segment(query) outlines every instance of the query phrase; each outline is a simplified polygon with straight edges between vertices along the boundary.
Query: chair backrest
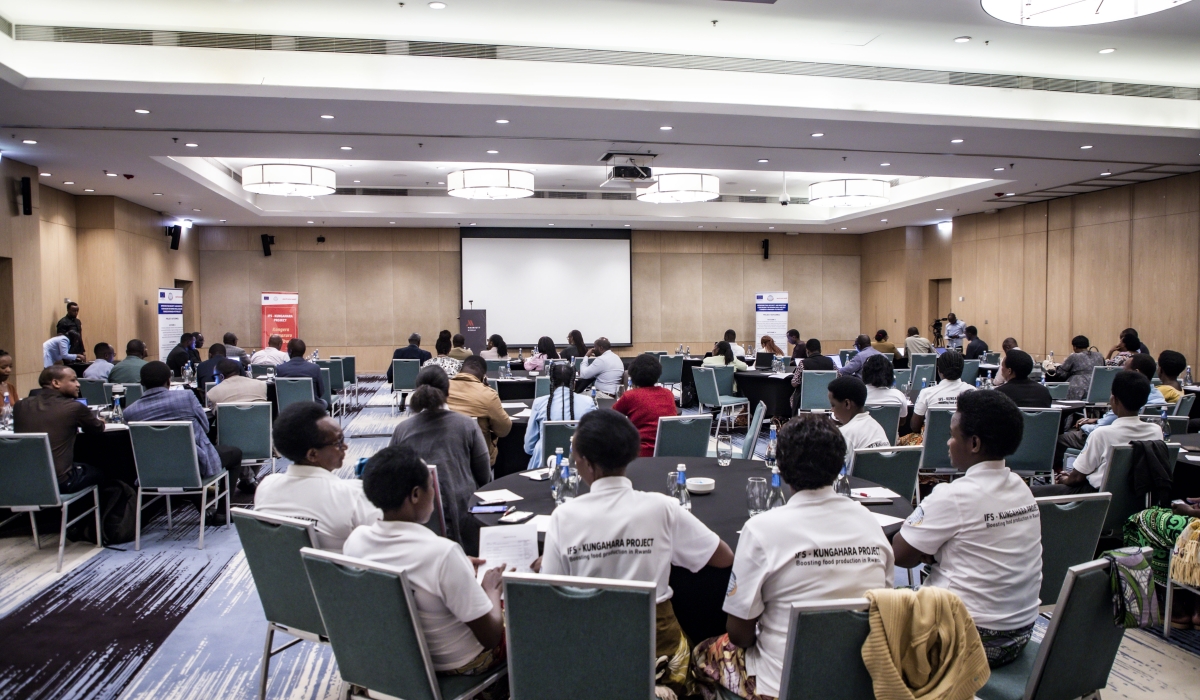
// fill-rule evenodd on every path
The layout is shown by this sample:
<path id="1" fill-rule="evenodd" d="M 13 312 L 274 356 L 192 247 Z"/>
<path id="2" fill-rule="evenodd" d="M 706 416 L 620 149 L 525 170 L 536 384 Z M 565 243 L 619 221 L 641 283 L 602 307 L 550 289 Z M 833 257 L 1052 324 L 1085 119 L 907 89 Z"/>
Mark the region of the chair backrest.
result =
<path id="1" fill-rule="evenodd" d="M 1173 414 L 1174 407 L 1169 404 L 1148 404 L 1143 406 L 1139 410 L 1139 415 L 1146 416 L 1160 416 L 1165 411 L 1168 415 L 1168 416 Z"/>
<path id="2" fill-rule="evenodd" d="M 1005 459 L 1009 468 L 1016 471 L 1051 472 L 1061 418 L 1061 411 L 1057 409 L 1043 409 L 1041 410 L 1022 410 L 1024 424 L 1021 442 L 1016 452 Z"/>
<path id="3" fill-rule="evenodd" d="M 306 547 L 299 551 L 343 681 L 405 700 L 440 700 L 439 686 L 433 669 L 410 584 L 403 570 L 364 560 Z"/>
<path id="4" fill-rule="evenodd" d="M 914 368 L 927 365 L 932 366 L 936 364 L 937 353 L 915 353 L 910 356 L 909 364 L 910 368 Z"/>
<path id="5" fill-rule="evenodd" d="M 1124 524 L 1131 515 L 1145 509 L 1145 500 L 1135 498 L 1130 483 L 1133 460 L 1133 447 L 1128 445 L 1118 445 L 1111 448 L 1107 456 L 1107 463 L 1103 482 L 1099 491 L 1111 493 L 1111 499 L 1104 523 L 1102 532 L 1120 533 Z"/>
<path id="6" fill-rule="evenodd" d="M 915 399 L 921 389 L 921 385 L 924 380 L 927 388 L 934 384 L 935 372 L 935 365 L 922 365 L 913 368 L 911 375 L 908 393 L 911 398 Z"/>
<path id="7" fill-rule="evenodd" d="M 712 424 L 712 414 L 702 413 L 701 414 L 669 417 L 659 417 L 654 450 L 654 457 L 706 457 Z"/>
<path id="8" fill-rule="evenodd" d="M 983 363 L 991 365 L 999 365 L 1001 356 L 999 352 L 992 352 L 990 351 L 983 354 Z"/>
<path id="9" fill-rule="evenodd" d="M 868 612 L 870 603 L 864 598 L 793 603 L 791 610 L 778 700 L 873 700 L 875 696 L 871 677 L 862 660 L 862 648 L 870 631 Z"/>
<path id="10" fill-rule="evenodd" d="M 127 407 L 142 397 L 144 389 L 140 383 L 124 383 L 125 393 L 124 405 Z"/>
<path id="11" fill-rule="evenodd" d="M 800 409 L 805 410 L 821 409 L 828 410 L 830 406 L 828 394 L 828 386 L 837 376 L 837 372 L 832 370 L 818 371 L 806 371 L 802 373 Z"/>
<path id="12" fill-rule="evenodd" d="M 1191 419 L 1187 415 L 1169 416 L 1167 418 L 1167 424 L 1164 428 L 1169 427 L 1172 435 L 1181 435 L 1187 433 Z"/>
<path id="13" fill-rule="evenodd" d="M 576 356 L 572 358 L 572 366 L 577 376 L 581 369 L 583 362 L 585 358 L 581 356 Z"/>
<path id="14" fill-rule="evenodd" d="M 950 436 L 950 422 L 955 409 L 931 409 L 927 411 L 925 418 L 924 436 L 922 443 L 923 448 L 920 469 L 926 471 L 952 468 L 949 457 L 947 442 Z"/>
<path id="15" fill-rule="evenodd" d="M 841 349 L 839 352 L 839 356 L 840 362 L 843 367 L 848 363 L 848 361 L 857 355 L 859 351 L 856 349 Z"/>
<path id="16" fill-rule="evenodd" d="M 716 375 L 712 368 L 694 367 L 692 371 L 698 401 L 703 406 L 720 406 L 720 394 L 718 390 Z"/>
<path id="17" fill-rule="evenodd" d="M 248 402 L 244 403 L 225 403 L 216 405 L 217 444 L 237 447 L 242 449 L 242 460 L 270 460 L 273 455 L 272 420 L 272 406 L 266 402 Z"/>
<path id="18" fill-rule="evenodd" d="M 1114 623 L 1111 584 L 1107 560 L 1100 559 L 1071 567 L 1068 571 L 1060 593 L 1055 611 L 1040 646 L 1026 687 L 1025 698 L 1032 700 L 1050 700 L 1088 696 L 1105 687 L 1126 628 Z M 1142 551 L 1149 557 L 1149 547 Z"/>
<path id="19" fill-rule="evenodd" d="M 718 391 L 720 396 L 732 396 L 734 392 L 734 377 L 735 367 L 730 365 L 710 368 L 713 372 L 716 379 Z"/>
<path id="20" fill-rule="evenodd" d="M 0 434 L 0 507 L 12 507 L 55 506 L 60 504 L 58 485 L 49 439 L 47 433 Z"/>
<path id="21" fill-rule="evenodd" d="M 893 387 L 903 390 L 907 388 L 911 379 L 912 371 L 911 369 L 897 369 L 893 371 L 894 377 Z"/>
<path id="22" fill-rule="evenodd" d="M 1124 368 L 1120 367 L 1095 366 L 1092 370 L 1091 382 L 1086 399 L 1087 403 L 1107 404 L 1111 396 L 1112 379 Z"/>
<path id="23" fill-rule="evenodd" d="M 1172 415 L 1181 416 L 1189 416 L 1195 400 L 1196 395 L 1192 393 L 1184 392 L 1175 406 L 1175 409 Z"/>
<path id="24" fill-rule="evenodd" d="M 103 405 L 111 404 L 111 397 L 106 395 L 104 387 L 106 382 L 102 379 L 79 378 L 80 392 L 80 397 L 86 399 L 88 406 Z"/>
<path id="25" fill-rule="evenodd" d="M 498 371 L 503 367 L 509 364 L 509 360 L 490 359 L 486 360 L 488 373 Z"/>
<path id="26" fill-rule="evenodd" d="M 306 377 L 276 377 L 275 381 L 277 409 L 281 412 L 290 404 L 302 401 L 310 402 L 315 400 L 312 378 Z"/>
<path id="27" fill-rule="evenodd" d="M 346 385 L 357 385 L 356 364 L 356 356 L 352 355 L 337 355 L 330 358 L 342 360 L 343 374 L 343 380 Z"/>
<path id="28" fill-rule="evenodd" d="M 660 355 L 658 358 L 662 367 L 662 372 L 658 382 L 665 385 L 672 384 L 678 384 L 682 382 L 683 356 L 672 356 Z"/>
<path id="29" fill-rule="evenodd" d="M 332 373 L 329 367 L 321 367 L 320 369 L 322 381 L 322 394 L 321 398 L 325 401 L 327 405 L 331 405 L 332 401 L 331 394 L 331 381 Z"/>
<path id="30" fill-rule="evenodd" d="M 764 402 L 759 401 L 756 406 L 747 431 L 743 444 L 741 459 L 752 459 L 765 414 L 766 406 Z"/>
<path id="31" fill-rule="evenodd" d="M 899 418 L 901 406 L 897 404 L 886 404 L 884 405 L 869 405 L 865 407 L 869 414 L 884 430 L 890 444 L 895 445 L 897 437 Z"/>
<path id="32" fill-rule="evenodd" d="M 1049 392 L 1052 400 L 1062 401 L 1068 399 L 1070 385 L 1066 382 L 1053 382 L 1055 383 L 1046 382 L 1045 386 Z"/>
<path id="33" fill-rule="evenodd" d="M 329 391 L 333 393 L 338 393 L 344 391 L 345 385 L 344 371 L 341 359 L 333 358 L 327 361 L 330 375 L 328 381 Z"/>
<path id="34" fill-rule="evenodd" d="M 539 376 L 535 378 L 535 398 L 543 396 L 549 395 L 550 391 L 550 377 L 546 376 Z"/>
<path id="35" fill-rule="evenodd" d="M 564 420 L 566 421 L 543 421 L 541 425 L 541 449 L 540 464 L 545 465 L 547 457 L 554 454 L 557 448 L 563 448 L 564 455 L 571 453 L 571 440 L 579 421 Z"/>
<path id="36" fill-rule="evenodd" d="M 973 386 L 979 375 L 979 371 L 980 360 L 974 359 L 972 360 L 964 360 L 964 365 L 961 380 L 967 384 Z"/>
<path id="37" fill-rule="evenodd" d="M 270 375 L 272 373 L 273 366 L 269 365 L 257 365 L 253 364 L 250 365 L 251 375 L 252 378 L 258 378 Z"/>
<path id="38" fill-rule="evenodd" d="M 1111 493 L 1093 493 L 1036 498 L 1040 513 L 1042 557 L 1042 582 L 1039 596 L 1043 605 L 1055 604 L 1069 568 L 1092 560 L 1096 553 L 1096 549 L 1111 499 Z"/>
<path id="39" fill-rule="evenodd" d="M 492 378 L 488 378 L 487 380 L 489 388 L 498 393 L 499 388 L 498 381 Z"/>
<path id="40" fill-rule="evenodd" d="M 393 380 L 392 391 L 410 391 L 415 389 L 415 381 L 420 369 L 421 364 L 420 360 L 410 359 L 392 359 L 393 375 Z"/>
<path id="41" fill-rule="evenodd" d="M 314 524 L 310 521 L 262 513 L 235 507 L 231 512 L 267 621 L 319 636 L 325 636 L 325 629 L 300 554 L 301 548 L 318 548 Z"/>
<path id="42" fill-rule="evenodd" d="M 854 451 L 850 470 L 851 475 L 871 481 L 894 491 L 907 501 L 911 502 L 916 491 L 918 476 L 922 453 L 922 446 L 894 447 L 859 449 Z"/>
<path id="43" fill-rule="evenodd" d="M 512 697 L 524 700 L 560 700 L 564 698 L 623 698 L 647 700 L 654 698 L 655 670 L 655 583 L 646 582 L 516 573 L 504 574 L 504 587 L 509 678 Z M 596 640 L 603 640 L 603 653 L 596 653 Z"/>
<path id="44" fill-rule="evenodd" d="M 135 422 L 128 422 L 139 486 L 143 488 L 198 488 L 202 485 L 192 421 Z"/>

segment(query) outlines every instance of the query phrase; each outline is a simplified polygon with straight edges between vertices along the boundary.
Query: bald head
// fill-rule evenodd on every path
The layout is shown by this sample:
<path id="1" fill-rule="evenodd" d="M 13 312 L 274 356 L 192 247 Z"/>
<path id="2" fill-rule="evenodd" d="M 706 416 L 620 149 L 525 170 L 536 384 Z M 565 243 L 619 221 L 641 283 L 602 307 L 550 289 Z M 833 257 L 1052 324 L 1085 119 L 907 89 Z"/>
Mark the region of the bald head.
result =
<path id="1" fill-rule="evenodd" d="M 268 340 L 268 346 L 281 351 L 283 345 L 283 341 L 281 336 L 277 334 L 270 336 Z"/>

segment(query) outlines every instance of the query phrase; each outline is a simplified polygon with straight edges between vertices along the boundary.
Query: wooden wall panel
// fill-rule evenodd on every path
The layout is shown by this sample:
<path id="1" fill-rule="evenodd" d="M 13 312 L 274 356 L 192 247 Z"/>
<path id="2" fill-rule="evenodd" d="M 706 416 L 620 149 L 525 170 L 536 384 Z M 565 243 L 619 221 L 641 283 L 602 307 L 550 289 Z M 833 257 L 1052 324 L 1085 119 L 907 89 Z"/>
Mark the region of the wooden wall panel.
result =
<path id="1" fill-rule="evenodd" d="M 1073 247 L 1072 328 L 1092 339 L 1097 346 L 1105 347 L 1115 343 L 1121 330 L 1130 325 L 1130 222 L 1126 220 L 1086 226 L 1077 226 L 1074 230 Z M 1094 204 L 1093 214 L 1104 211 Z"/>
<path id="2" fill-rule="evenodd" d="M 632 305 L 632 336 L 641 342 L 653 344 L 661 342 L 661 327 L 663 304 L 661 293 L 661 255 L 656 252 L 639 252 L 631 254 L 631 272 L 632 296 L 639 301 Z M 557 338 L 555 342 L 565 342 Z M 654 239 L 655 247 L 658 241 Z"/>
<path id="3" fill-rule="evenodd" d="M 1073 288 L 1073 266 L 1072 262 L 1073 240 L 1073 231 L 1069 229 L 1050 229 L 1047 233 L 1046 258 L 1046 271 L 1045 334 L 1046 350 L 1057 350 L 1060 357 L 1069 351 L 1071 338 L 1079 333 L 1072 328 Z M 1050 212 L 1055 211 L 1055 201 L 1050 203 Z"/>
<path id="4" fill-rule="evenodd" d="M 1047 246 L 1047 235 L 1045 231 L 1024 234 L 1024 259 L 1023 282 L 1021 289 L 1023 296 L 1023 311 L 1019 335 L 1016 336 L 1021 346 L 1027 352 L 1037 355 L 1046 354 Z M 1040 217 L 1044 224 L 1045 218 L 1044 213 Z M 1009 288 L 1010 292 L 1015 293 L 1017 289 Z"/>
<path id="5" fill-rule="evenodd" d="M 662 253 L 661 258 L 661 290 L 662 308 L 660 341 L 676 345 L 681 342 L 692 345 L 694 349 L 709 349 L 700 345 L 706 338 L 703 331 L 705 291 L 703 283 L 703 256 L 698 253 Z"/>
<path id="6" fill-rule="evenodd" d="M 733 329 L 739 338 L 745 338 L 752 334 L 752 330 L 736 327 L 738 321 L 744 318 L 742 312 L 749 300 L 743 296 L 742 254 L 704 254 L 702 258 L 703 301 L 702 338 L 720 339 L 726 330 Z"/>
<path id="7" fill-rule="evenodd" d="M 1182 352 L 1193 364 L 1197 355 L 1197 319 L 1198 273 L 1200 266 L 1200 213 L 1192 212 L 1137 219 L 1132 222 L 1132 279 L 1134 283 L 1132 298 L 1131 315 L 1142 339 L 1155 354 L 1168 348 Z M 1170 280 L 1170 284 L 1155 290 L 1140 285 L 1145 280 Z"/>
<path id="8" fill-rule="evenodd" d="M 260 289 L 256 283 L 252 289 L 252 280 L 256 278 L 251 269 L 255 259 L 241 251 L 217 250 L 205 250 L 200 253 L 200 276 L 204 282 L 200 289 L 201 329 L 208 344 L 219 342 L 224 332 L 235 332 L 239 337 L 239 342 L 251 343 L 248 339 L 254 338 L 253 345 L 259 341 L 260 313 Z M 266 291 L 274 291 L 270 286 Z"/>
<path id="9" fill-rule="evenodd" d="M 429 290 L 439 289 L 441 270 L 440 253 L 433 251 L 392 253 L 392 308 L 400 312 L 393 318 L 390 333 L 394 340 L 392 349 L 407 343 L 408 336 L 413 332 L 420 333 L 426 343 L 431 345 L 441 328 L 440 304 L 434 302 Z M 383 370 L 387 367 L 386 362 L 381 365 L 363 365 L 367 369 Z M 372 343 L 372 345 L 388 345 L 385 343 Z"/>
<path id="10" fill-rule="evenodd" d="M 736 326 L 739 338 L 752 338 L 756 345 L 759 339 L 756 333 L 756 321 L 753 301 L 756 294 L 762 292 L 787 291 L 783 284 L 783 266 L 784 256 L 771 252 L 770 259 L 764 260 L 760 252 L 756 254 L 745 254 L 741 262 L 743 284 L 740 293 L 740 300 L 744 301 L 738 310 L 742 313 L 737 319 Z M 772 252 L 778 248 L 773 241 L 771 247 Z M 781 337 L 778 341 L 781 347 L 785 341 Z M 789 304 L 793 303 L 789 293 Z"/>
<path id="11" fill-rule="evenodd" d="M 375 344 L 396 345 L 390 320 L 394 317 L 393 302 L 392 253 L 386 252 L 345 252 L 346 308 L 346 337 L 345 344 L 358 346 Z M 380 239 L 385 246 L 390 247 L 390 237 Z M 361 243 L 362 239 L 355 237 L 352 242 Z M 456 326 L 451 332 L 458 332 Z"/>
<path id="12" fill-rule="evenodd" d="M 861 287 L 861 262 L 859 256 L 845 255 L 824 255 L 820 257 L 822 269 L 821 283 L 822 291 L 821 313 L 822 317 L 818 337 L 823 340 L 840 341 L 846 343 L 852 340 L 861 332 L 860 309 L 859 298 Z"/>
<path id="13" fill-rule="evenodd" d="M 822 312 L 824 304 L 824 290 L 822 262 L 824 256 L 816 255 L 787 255 L 783 262 L 783 288 L 789 290 L 789 328 L 798 329 L 803 340 L 813 338 L 824 339 L 829 336 L 823 336 Z"/>

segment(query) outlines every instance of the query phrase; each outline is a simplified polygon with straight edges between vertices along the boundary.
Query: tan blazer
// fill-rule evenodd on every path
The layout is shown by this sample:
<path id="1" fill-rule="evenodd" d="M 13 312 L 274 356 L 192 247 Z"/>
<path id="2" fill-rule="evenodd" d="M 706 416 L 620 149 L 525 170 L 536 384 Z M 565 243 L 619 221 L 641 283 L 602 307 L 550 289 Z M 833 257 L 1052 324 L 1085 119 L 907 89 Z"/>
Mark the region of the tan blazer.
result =
<path id="1" fill-rule="evenodd" d="M 450 380 L 450 391 L 447 403 L 449 409 L 476 419 L 488 443 L 489 455 L 491 464 L 495 464 L 498 452 L 497 443 L 498 439 L 508 435 L 512 427 L 512 419 L 504 410 L 497 392 L 472 375 L 461 371 Z"/>
<path id="2" fill-rule="evenodd" d="M 448 357 L 461 361 L 473 355 L 470 349 L 463 347 L 455 347 L 450 350 Z"/>

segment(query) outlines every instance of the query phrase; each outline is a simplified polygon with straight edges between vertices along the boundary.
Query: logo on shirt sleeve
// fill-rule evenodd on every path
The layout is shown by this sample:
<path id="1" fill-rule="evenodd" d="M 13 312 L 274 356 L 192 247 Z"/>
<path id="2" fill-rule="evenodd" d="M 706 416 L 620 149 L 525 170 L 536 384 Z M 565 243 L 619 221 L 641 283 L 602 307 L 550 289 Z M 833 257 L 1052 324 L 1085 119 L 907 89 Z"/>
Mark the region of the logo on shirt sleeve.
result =
<path id="1" fill-rule="evenodd" d="M 726 593 L 727 597 L 731 597 L 735 595 L 737 591 L 737 584 L 736 575 L 732 572 L 731 572 L 729 581 L 727 587 L 727 591 Z"/>
<path id="2" fill-rule="evenodd" d="M 922 506 L 918 505 L 906 520 L 905 524 L 909 526 L 916 527 L 920 526 L 923 521 L 925 515 Z"/>

